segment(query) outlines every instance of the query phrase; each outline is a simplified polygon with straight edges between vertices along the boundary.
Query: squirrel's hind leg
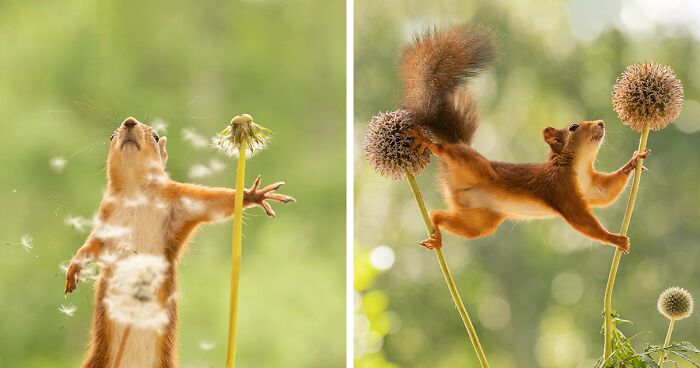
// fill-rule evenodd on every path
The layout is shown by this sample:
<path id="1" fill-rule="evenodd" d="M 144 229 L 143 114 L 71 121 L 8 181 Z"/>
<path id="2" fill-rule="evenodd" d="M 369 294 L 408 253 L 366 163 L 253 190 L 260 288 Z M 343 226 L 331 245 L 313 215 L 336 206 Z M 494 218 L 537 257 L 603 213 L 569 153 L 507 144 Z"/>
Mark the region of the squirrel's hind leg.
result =
<path id="1" fill-rule="evenodd" d="M 504 219 L 504 216 L 491 210 L 480 208 L 461 208 L 457 210 L 447 211 L 431 211 L 430 217 L 436 232 L 420 244 L 429 249 L 433 249 L 442 245 L 442 238 L 440 229 L 443 228 L 452 233 L 470 239 L 482 237 L 493 234 Z"/>

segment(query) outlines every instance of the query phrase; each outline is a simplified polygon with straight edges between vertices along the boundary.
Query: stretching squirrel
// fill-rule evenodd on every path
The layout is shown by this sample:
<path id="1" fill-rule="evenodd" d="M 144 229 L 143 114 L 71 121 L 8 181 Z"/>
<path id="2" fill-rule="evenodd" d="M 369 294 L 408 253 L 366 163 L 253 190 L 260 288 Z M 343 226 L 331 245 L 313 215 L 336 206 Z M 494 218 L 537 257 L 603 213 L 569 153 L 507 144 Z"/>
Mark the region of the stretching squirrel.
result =
<path id="1" fill-rule="evenodd" d="M 426 148 L 440 159 L 440 176 L 444 198 L 450 210 L 431 211 L 430 217 L 436 231 L 420 244 L 431 250 L 442 245 L 441 228 L 470 239 L 491 235 L 505 219 L 526 220 L 561 216 L 575 229 L 592 239 L 615 246 L 628 253 L 630 245 L 628 237 L 608 232 L 595 217 L 591 208 L 608 206 L 621 194 L 632 171 L 636 168 L 638 159 L 646 157 L 650 150 L 635 154 L 626 164 L 612 173 L 598 172 L 593 165 L 605 133 L 605 126 L 602 120 L 576 122 L 562 129 L 548 127 L 543 130 L 543 136 L 550 149 L 547 161 L 543 163 L 513 163 L 490 161 L 471 147 L 470 143 L 478 125 L 475 103 L 471 94 L 459 88 L 495 59 L 498 51 L 494 41 L 488 30 L 474 27 L 457 26 L 425 34 L 405 49 L 400 69 L 405 90 L 401 106 L 412 113 L 417 128 L 406 132 L 415 138 L 413 146 L 422 153 Z"/>
<path id="2" fill-rule="evenodd" d="M 122 367 L 175 367 L 177 315 L 176 298 L 169 298 L 176 293 L 177 264 L 182 250 L 193 232 L 201 223 L 224 220 L 233 214 L 235 190 L 174 182 L 169 179 L 165 169 L 167 160 L 166 137 L 160 137 L 152 128 L 129 116 L 117 129 L 111 139 L 107 164 L 108 187 L 100 206 L 95 228 L 72 259 L 66 276 L 65 293 L 71 293 L 76 287 L 81 266 L 88 262 L 96 261 L 109 254 L 123 256 L 127 253 L 143 253 L 163 256 L 169 263 L 164 282 L 158 292 L 159 301 L 167 306 L 170 319 L 161 336 L 154 331 L 132 330 L 127 340 L 121 363 Z M 95 286 L 95 309 L 91 332 L 90 348 L 82 368 L 103 368 L 112 366 L 125 326 L 108 319 L 106 312 L 104 298 L 112 267 L 105 266 Z M 274 216 L 274 212 L 266 200 L 287 203 L 295 201 L 292 197 L 274 193 L 283 183 L 279 182 L 260 189 L 260 176 L 250 189 L 245 190 L 243 208 L 260 205 L 268 216 Z"/>

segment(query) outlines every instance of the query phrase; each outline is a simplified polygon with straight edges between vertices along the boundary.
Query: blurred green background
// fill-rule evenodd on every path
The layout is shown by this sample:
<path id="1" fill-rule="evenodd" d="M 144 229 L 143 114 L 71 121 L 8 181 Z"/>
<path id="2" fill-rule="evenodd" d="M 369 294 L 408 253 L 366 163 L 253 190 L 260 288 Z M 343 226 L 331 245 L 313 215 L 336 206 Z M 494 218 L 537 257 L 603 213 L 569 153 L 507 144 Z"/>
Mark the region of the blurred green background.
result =
<path id="1" fill-rule="evenodd" d="M 657 295 L 668 286 L 679 285 L 700 297 L 700 185 L 700 4 L 691 0 L 657 1 L 640 0 L 606 1 L 483 1 L 463 0 L 443 1 L 355 0 L 355 128 L 356 176 L 355 355 L 358 367 L 476 367 L 477 361 L 433 255 L 416 244 L 427 236 L 406 183 L 388 181 L 372 171 L 363 158 L 361 141 L 368 122 L 376 112 L 395 109 L 401 90 L 395 67 L 400 47 L 417 32 L 435 26 L 473 21 L 493 28 L 502 44 L 503 61 L 471 84 L 480 104 L 482 125 L 475 138 L 475 148 L 491 159 L 542 163 L 547 152 L 540 131 L 548 125 L 562 127 L 576 120 L 605 119 L 609 133 L 598 157 L 597 168 L 611 172 L 628 160 L 638 144 L 638 134 L 621 124 L 612 110 L 610 96 L 615 79 L 627 65 L 651 60 L 671 66 L 684 84 L 686 100 L 681 116 L 675 124 L 650 136 L 651 150 L 630 230 L 632 254 L 623 257 L 615 289 L 614 307 L 636 324 L 622 327 L 628 335 L 648 331 L 637 338 L 636 347 L 662 343 L 668 323 L 656 310 Z M 591 241 L 569 229 L 561 219 L 503 224 L 494 236 L 472 241 L 448 235 L 443 249 L 491 364 L 494 368 L 531 367 L 590 367 L 602 353 L 601 318 L 603 293 L 614 249 Z M 444 208 L 435 180 L 435 161 L 418 179 L 429 208 Z M 612 206 L 595 212 L 610 231 L 619 230 L 628 192 Z M 677 322 L 673 340 L 688 340 L 700 345 L 700 316 Z"/>
<path id="2" fill-rule="evenodd" d="M 82 284 L 75 293 L 63 298 L 64 276 L 58 265 L 70 259 L 87 235 L 63 223 L 71 216 L 92 217 L 106 185 L 104 169 L 109 135 L 127 115 L 143 122 L 157 124 L 169 139 L 169 171 L 173 180 L 234 187 L 234 162 L 208 148 L 208 138 L 225 127 L 232 116 L 246 111 L 275 133 L 269 149 L 248 161 L 247 186 L 261 173 L 264 183 L 286 180 L 282 192 L 296 196 L 298 203 L 286 206 L 274 205 L 279 217 L 268 220 L 259 208 L 247 211 L 240 299 L 238 361 L 240 367 L 341 367 L 345 361 L 345 240 L 344 102 L 345 81 L 344 2 L 303 0 L 129 2 L 72 0 L 40 2 L 0 1 L 0 111 L 6 120 L 0 129 L 0 208 L 0 367 L 77 367 L 85 351 L 92 308 L 92 285 Z M 230 265 L 230 222 L 203 227 L 182 259 L 179 276 L 180 302 L 179 358 L 182 367 L 221 367 L 225 361 Z M 34 239 L 29 253 L 18 244 L 25 233 Z M 59 313 L 62 304 L 78 307 L 73 317 Z"/>

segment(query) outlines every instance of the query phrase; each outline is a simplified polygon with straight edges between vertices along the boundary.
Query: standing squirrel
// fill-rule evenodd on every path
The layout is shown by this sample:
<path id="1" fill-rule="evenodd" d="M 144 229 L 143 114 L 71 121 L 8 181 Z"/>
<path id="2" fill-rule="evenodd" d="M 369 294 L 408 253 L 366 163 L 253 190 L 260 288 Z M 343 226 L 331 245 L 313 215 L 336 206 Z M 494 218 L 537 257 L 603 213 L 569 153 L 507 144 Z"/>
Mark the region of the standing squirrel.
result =
<path id="1" fill-rule="evenodd" d="M 637 166 L 637 159 L 645 158 L 650 151 L 636 152 L 626 164 L 612 173 L 598 172 L 593 165 L 605 134 L 605 126 L 602 120 L 576 122 L 562 129 L 548 127 L 543 130 L 543 136 L 550 149 L 546 163 L 514 163 L 490 161 L 469 145 L 478 125 L 475 101 L 469 93 L 459 88 L 496 58 L 498 52 L 496 44 L 488 30 L 474 27 L 457 26 L 423 35 L 404 51 L 400 72 L 405 90 L 402 102 L 403 108 L 412 113 L 416 129 L 406 132 L 415 138 L 413 146 L 421 152 L 427 149 L 440 159 L 439 177 L 449 210 L 431 211 L 430 217 L 436 231 L 420 244 L 430 249 L 442 246 L 441 228 L 468 238 L 476 238 L 492 234 L 505 219 L 522 220 L 562 217 L 574 228 L 591 239 L 615 246 L 628 253 L 630 245 L 628 237 L 612 233 L 605 229 L 593 214 L 591 208 L 608 206 L 621 194 L 631 173 Z"/>
<path id="2" fill-rule="evenodd" d="M 180 183 L 170 180 L 165 170 L 167 160 L 166 137 L 159 137 L 154 129 L 129 116 L 116 130 L 111 138 L 107 163 L 108 187 L 100 205 L 95 228 L 72 259 L 66 276 L 65 293 L 71 293 L 76 287 L 80 270 L 85 263 L 98 260 L 107 254 L 142 253 L 163 256 L 169 263 L 164 282 L 158 292 L 159 301 L 167 307 L 170 319 L 162 335 L 152 331 L 132 329 L 125 347 L 121 367 L 155 367 L 166 368 L 176 366 L 176 343 L 177 311 L 175 302 L 166 302 L 176 291 L 177 264 L 181 253 L 195 229 L 202 223 L 223 220 L 233 215 L 235 190 Z M 108 265 L 103 268 L 95 287 L 95 309 L 91 331 L 90 349 L 81 367 L 90 368 L 111 367 L 125 327 L 108 319 L 104 299 L 112 268 Z M 292 197 L 273 193 L 284 184 L 280 182 L 259 189 L 260 180 L 259 176 L 251 188 L 245 191 L 243 207 L 261 206 L 269 217 L 275 213 L 266 201 L 271 200 L 287 203 L 295 201 Z"/>

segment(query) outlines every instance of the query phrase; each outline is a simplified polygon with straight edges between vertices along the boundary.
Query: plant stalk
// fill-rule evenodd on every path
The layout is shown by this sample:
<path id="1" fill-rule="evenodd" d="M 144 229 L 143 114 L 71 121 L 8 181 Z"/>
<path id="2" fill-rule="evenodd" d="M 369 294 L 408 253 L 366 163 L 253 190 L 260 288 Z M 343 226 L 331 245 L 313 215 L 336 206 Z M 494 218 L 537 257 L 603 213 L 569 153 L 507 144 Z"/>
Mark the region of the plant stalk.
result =
<path id="1" fill-rule="evenodd" d="M 131 326 L 127 325 L 123 333 L 122 334 L 122 338 L 119 345 L 112 368 L 119 368 L 124 351 L 125 350 L 126 342 L 129 336 L 131 328 Z"/>
<path id="2" fill-rule="evenodd" d="M 617 273 L 622 254 L 623 253 L 618 247 L 615 251 L 609 275 L 606 286 L 604 302 L 604 363 L 606 363 L 613 351 L 612 340 L 613 329 L 612 300 L 612 294 Z M 619 235 L 627 235 L 638 191 L 643 169 L 643 159 L 639 158 L 635 169 L 632 187 L 626 208 L 620 232 Z M 638 152 L 642 152 L 646 149 L 648 137 L 650 130 L 649 123 L 646 123 L 643 128 L 640 139 L 638 148 Z"/>
<path id="3" fill-rule="evenodd" d="M 670 321 L 668 330 L 665 339 L 663 346 L 663 348 L 665 348 L 669 345 L 674 326 L 676 320 L 672 319 Z M 662 366 L 665 362 L 667 356 L 667 352 L 662 352 L 662 355 L 658 363 L 659 367 L 663 367 Z"/>
<path id="4" fill-rule="evenodd" d="M 228 334 L 228 346 L 226 368 L 232 368 L 235 366 L 236 331 L 237 323 L 240 270 L 242 251 L 243 199 L 244 194 L 246 150 L 246 141 L 244 138 L 240 145 L 236 176 L 236 187 L 232 228 L 232 249 L 231 268 L 230 291 L 230 302 Z"/>
<path id="5" fill-rule="evenodd" d="M 489 366 L 484 352 L 472 323 L 463 303 L 445 259 L 441 247 L 435 248 L 435 253 L 443 275 L 457 310 L 458 310 L 476 353 L 482 368 L 488 368 Z M 405 176 L 407 180 L 420 211 L 424 223 L 429 236 L 433 234 L 435 230 L 428 214 L 422 195 L 412 174 L 405 172 Z"/>

